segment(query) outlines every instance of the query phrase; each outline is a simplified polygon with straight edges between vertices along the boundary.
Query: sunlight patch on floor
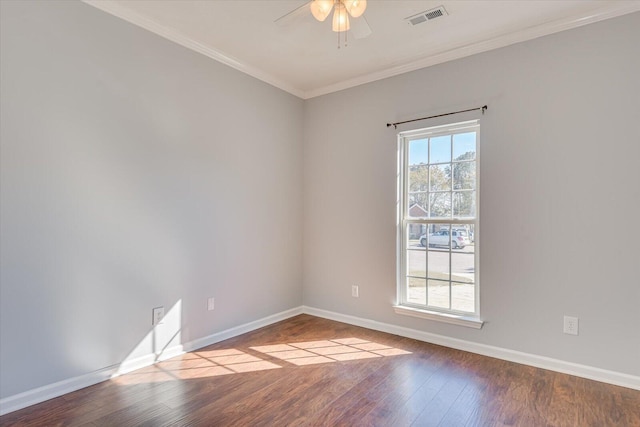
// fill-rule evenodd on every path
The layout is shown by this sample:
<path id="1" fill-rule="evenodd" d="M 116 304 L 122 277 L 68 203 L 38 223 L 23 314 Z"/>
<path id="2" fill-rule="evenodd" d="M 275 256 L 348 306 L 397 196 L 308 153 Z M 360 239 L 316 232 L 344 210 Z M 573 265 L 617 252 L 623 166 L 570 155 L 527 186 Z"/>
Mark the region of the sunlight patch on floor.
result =
<path id="1" fill-rule="evenodd" d="M 356 338 L 346 338 L 342 339 L 311 341 L 285 344 L 277 344 L 249 347 L 258 356 L 234 348 L 211 350 L 202 350 L 184 354 L 112 379 L 119 384 L 125 385 L 205 378 L 234 374 L 269 370 L 282 368 L 276 361 L 283 361 L 299 366 L 385 357 L 412 354 L 407 351 L 389 346 Z M 273 361 L 264 360 L 259 354 L 262 354 L 277 360 Z"/>
<path id="2" fill-rule="evenodd" d="M 374 358 L 410 354 L 410 352 L 385 345 L 356 338 L 347 338 L 343 339 L 326 340 L 250 347 L 251 349 L 294 364 L 298 366 L 323 363 Z"/>
<path id="3" fill-rule="evenodd" d="M 136 384 L 213 377 L 230 374 L 279 369 L 281 366 L 235 349 L 226 349 L 222 350 L 200 351 L 185 354 L 121 376 L 113 380 L 120 384 Z"/>

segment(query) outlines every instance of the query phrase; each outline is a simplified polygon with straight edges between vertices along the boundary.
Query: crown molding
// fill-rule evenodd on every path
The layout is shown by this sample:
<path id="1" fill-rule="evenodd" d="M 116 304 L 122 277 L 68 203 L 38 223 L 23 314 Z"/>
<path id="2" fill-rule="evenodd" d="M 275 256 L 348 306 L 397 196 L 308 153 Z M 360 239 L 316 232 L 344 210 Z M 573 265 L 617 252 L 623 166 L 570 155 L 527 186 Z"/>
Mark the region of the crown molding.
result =
<path id="1" fill-rule="evenodd" d="M 436 54 L 423 57 L 408 63 L 392 67 L 329 85 L 305 91 L 289 84 L 284 81 L 247 64 L 232 56 L 192 39 L 173 28 L 165 26 L 130 10 L 111 0 L 82 0 L 83 2 L 199 53 L 305 100 L 339 91 L 461 58 L 575 28 L 631 13 L 640 11 L 640 1 L 612 2 L 608 5 L 595 11 L 526 28 L 516 32 L 500 35 L 493 38 L 461 46 L 451 46 Z"/>
<path id="2" fill-rule="evenodd" d="M 522 42 L 564 31 L 631 13 L 640 11 L 640 1 L 615 3 L 590 13 L 554 21 L 526 28 L 519 31 L 502 35 L 486 40 L 472 43 L 468 45 L 448 48 L 436 54 L 427 56 L 411 62 L 354 78 L 330 85 L 304 92 L 304 99 L 308 99 L 358 86 L 424 68 Z"/>
<path id="3" fill-rule="evenodd" d="M 83 3 L 87 4 L 149 31 L 180 45 L 194 51 L 199 53 L 237 70 L 300 98 L 304 98 L 304 92 L 273 76 L 247 64 L 236 58 L 223 52 L 201 43 L 183 34 L 174 28 L 163 25 L 155 21 L 130 10 L 111 0 L 82 0 Z"/>

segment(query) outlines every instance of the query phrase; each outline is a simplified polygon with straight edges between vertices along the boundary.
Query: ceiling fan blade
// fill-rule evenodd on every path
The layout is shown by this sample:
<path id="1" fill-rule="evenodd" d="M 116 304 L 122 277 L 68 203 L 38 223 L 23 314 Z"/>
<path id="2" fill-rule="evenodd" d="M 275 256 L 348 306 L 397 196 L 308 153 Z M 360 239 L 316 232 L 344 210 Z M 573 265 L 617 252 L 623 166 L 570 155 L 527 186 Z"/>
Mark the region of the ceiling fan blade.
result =
<path id="1" fill-rule="evenodd" d="M 284 15 L 274 21 L 278 26 L 284 27 L 289 25 L 307 16 L 311 15 L 310 5 L 311 1 L 305 3 L 299 7 Z"/>
<path id="2" fill-rule="evenodd" d="M 357 39 L 362 39 L 368 37 L 372 32 L 372 31 L 364 15 L 363 15 L 358 18 L 355 18 L 351 20 L 350 30 L 353 36 Z"/>

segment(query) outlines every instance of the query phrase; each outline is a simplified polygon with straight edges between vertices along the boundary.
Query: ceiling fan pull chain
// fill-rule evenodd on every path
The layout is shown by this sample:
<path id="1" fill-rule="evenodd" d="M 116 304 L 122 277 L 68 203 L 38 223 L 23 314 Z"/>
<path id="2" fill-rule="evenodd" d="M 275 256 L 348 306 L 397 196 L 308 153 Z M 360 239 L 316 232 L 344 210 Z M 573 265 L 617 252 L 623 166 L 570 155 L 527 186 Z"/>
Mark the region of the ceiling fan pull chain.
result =
<path id="1" fill-rule="evenodd" d="M 348 31 L 343 32 L 345 33 L 345 49 L 348 45 Z"/>

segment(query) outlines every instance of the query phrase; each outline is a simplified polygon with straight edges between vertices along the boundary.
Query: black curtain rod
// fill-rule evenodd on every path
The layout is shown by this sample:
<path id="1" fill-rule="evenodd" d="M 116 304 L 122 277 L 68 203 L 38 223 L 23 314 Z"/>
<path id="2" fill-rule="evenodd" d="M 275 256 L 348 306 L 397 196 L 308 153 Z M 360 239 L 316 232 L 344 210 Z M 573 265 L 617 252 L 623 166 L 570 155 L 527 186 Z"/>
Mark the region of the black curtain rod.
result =
<path id="1" fill-rule="evenodd" d="M 435 118 L 456 114 L 473 111 L 481 110 L 483 115 L 488 108 L 487 104 L 483 106 L 464 110 L 447 113 L 426 117 L 410 120 L 393 123 L 387 123 L 387 127 L 394 126 L 395 129 L 397 129 L 397 126 L 403 124 L 418 121 Z"/>

